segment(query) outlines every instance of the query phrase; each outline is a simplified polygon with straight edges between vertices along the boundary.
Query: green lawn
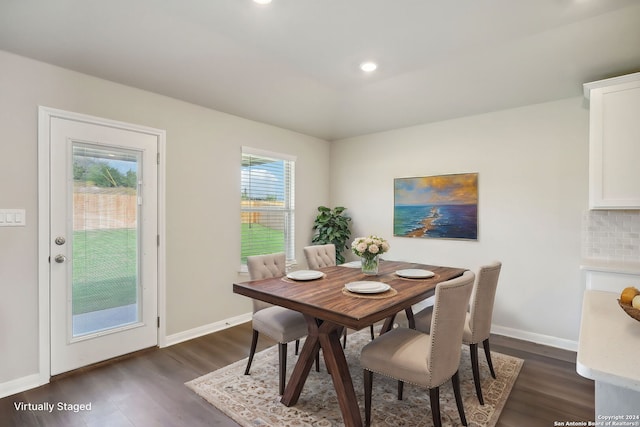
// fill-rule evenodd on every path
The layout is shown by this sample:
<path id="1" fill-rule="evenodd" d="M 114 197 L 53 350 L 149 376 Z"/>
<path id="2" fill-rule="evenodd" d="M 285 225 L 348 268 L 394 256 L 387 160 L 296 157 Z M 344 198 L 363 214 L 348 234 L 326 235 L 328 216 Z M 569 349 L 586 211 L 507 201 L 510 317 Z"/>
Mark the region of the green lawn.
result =
<path id="1" fill-rule="evenodd" d="M 242 232 L 241 259 L 242 263 L 246 263 L 247 256 L 258 255 L 269 253 L 281 252 L 285 251 L 284 242 L 284 232 L 270 228 L 256 223 L 250 224 L 242 223 Z M 263 241 L 269 244 L 265 247 L 261 247 L 265 250 L 259 250 L 250 244 L 252 240 L 257 241 Z"/>
<path id="2" fill-rule="evenodd" d="M 137 301 L 137 260 L 136 243 L 137 239 L 136 230 L 128 229 L 110 229 L 79 232 L 74 232 L 73 253 L 73 315 L 132 304 Z"/>
<path id="3" fill-rule="evenodd" d="M 112 229 L 81 232 L 74 232 L 73 253 L 73 315 L 136 303 L 137 299 L 136 279 L 137 275 L 136 231 L 128 229 Z M 284 252 L 284 232 L 256 224 L 242 224 L 242 263 L 246 262 L 247 256 L 265 253 Z M 251 240 L 267 241 L 267 245 L 262 252 L 250 245 Z"/>

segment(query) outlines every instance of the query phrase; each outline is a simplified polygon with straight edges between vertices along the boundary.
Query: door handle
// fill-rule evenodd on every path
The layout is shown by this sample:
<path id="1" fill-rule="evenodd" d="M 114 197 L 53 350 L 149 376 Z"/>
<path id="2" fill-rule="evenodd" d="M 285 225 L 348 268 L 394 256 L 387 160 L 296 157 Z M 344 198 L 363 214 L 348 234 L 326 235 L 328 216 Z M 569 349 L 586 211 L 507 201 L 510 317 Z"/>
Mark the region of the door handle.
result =
<path id="1" fill-rule="evenodd" d="M 58 254 L 54 259 L 56 263 L 64 263 L 66 261 L 66 257 L 64 255 L 60 254 Z"/>

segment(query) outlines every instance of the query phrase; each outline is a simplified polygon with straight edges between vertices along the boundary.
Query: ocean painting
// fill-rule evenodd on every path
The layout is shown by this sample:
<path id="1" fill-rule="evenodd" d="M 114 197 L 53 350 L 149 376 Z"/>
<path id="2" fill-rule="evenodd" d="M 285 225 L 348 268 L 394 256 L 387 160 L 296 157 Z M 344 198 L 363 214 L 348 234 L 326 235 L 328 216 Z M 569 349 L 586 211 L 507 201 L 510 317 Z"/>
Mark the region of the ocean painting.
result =
<path id="1" fill-rule="evenodd" d="M 473 173 L 422 177 L 400 178 L 394 179 L 394 236 L 478 240 L 478 173 Z"/>

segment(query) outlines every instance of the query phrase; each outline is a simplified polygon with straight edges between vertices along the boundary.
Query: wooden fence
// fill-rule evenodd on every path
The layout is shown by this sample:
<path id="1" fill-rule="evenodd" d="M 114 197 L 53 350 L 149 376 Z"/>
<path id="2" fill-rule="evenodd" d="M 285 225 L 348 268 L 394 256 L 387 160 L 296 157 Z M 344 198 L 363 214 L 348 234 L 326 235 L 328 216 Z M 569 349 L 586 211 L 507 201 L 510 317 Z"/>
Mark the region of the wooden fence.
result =
<path id="1" fill-rule="evenodd" d="M 241 211 L 241 219 L 242 223 L 254 224 L 258 224 L 275 229 L 284 229 L 284 214 L 281 209 L 283 206 L 283 202 L 273 201 L 252 201 L 242 200 L 241 205 L 244 210 L 249 208 L 257 210 Z"/>
<path id="2" fill-rule="evenodd" d="M 136 228 L 137 220 L 137 197 L 133 190 L 123 189 L 107 189 L 92 187 L 77 187 L 73 193 L 74 213 L 74 230 L 118 229 L 123 228 Z M 274 209 L 283 207 L 283 202 L 255 201 L 242 201 L 242 207 L 249 208 L 249 202 L 256 211 L 241 211 L 241 219 L 242 223 L 258 224 L 277 229 L 282 228 L 284 223 L 282 210 Z"/>
<path id="3" fill-rule="evenodd" d="M 74 209 L 73 222 L 74 230 L 122 229 L 123 228 L 136 228 L 137 222 L 137 199 L 136 194 L 132 194 L 134 190 L 120 189 L 99 189 L 83 187 L 75 190 L 73 196 Z"/>

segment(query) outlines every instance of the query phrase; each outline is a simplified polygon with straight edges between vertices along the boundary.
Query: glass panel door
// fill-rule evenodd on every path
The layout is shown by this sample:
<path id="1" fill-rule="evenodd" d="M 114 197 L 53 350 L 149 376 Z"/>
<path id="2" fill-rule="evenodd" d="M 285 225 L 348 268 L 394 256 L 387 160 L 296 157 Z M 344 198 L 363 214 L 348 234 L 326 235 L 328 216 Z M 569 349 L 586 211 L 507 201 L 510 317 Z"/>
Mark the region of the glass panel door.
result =
<path id="1" fill-rule="evenodd" d="M 158 266 L 159 248 L 158 209 L 159 145 L 165 134 L 160 130 L 55 110 L 53 115 L 41 109 L 41 122 L 49 127 L 42 132 L 48 134 L 50 171 L 49 218 L 50 354 L 50 375 L 55 375 L 158 344 Z"/>
<path id="2" fill-rule="evenodd" d="M 73 226 L 72 243 L 72 272 L 71 295 L 72 337 L 76 338 L 115 328 L 120 328 L 140 322 L 141 312 L 139 279 L 138 176 L 141 166 L 141 153 L 133 150 L 79 143 L 72 143 L 73 180 L 72 197 Z"/>

